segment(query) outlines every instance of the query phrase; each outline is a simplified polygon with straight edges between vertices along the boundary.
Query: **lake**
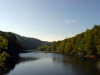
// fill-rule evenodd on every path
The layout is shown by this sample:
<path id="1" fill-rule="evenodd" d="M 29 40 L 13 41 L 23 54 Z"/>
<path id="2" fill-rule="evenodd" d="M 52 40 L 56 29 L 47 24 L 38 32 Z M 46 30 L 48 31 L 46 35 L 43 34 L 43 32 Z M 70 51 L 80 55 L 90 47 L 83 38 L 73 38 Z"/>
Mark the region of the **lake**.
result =
<path id="1" fill-rule="evenodd" d="M 19 58 L 14 60 L 10 61 L 7 67 L 4 68 L 4 70 L 0 71 L 0 75 L 100 75 L 100 62 L 99 62 L 95 60 L 95 61 L 93 60 L 80 57 L 73 56 L 69 56 L 61 54 L 52 53 L 36 52 L 30 52 L 28 53 L 23 53 L 19 54 Z"/>

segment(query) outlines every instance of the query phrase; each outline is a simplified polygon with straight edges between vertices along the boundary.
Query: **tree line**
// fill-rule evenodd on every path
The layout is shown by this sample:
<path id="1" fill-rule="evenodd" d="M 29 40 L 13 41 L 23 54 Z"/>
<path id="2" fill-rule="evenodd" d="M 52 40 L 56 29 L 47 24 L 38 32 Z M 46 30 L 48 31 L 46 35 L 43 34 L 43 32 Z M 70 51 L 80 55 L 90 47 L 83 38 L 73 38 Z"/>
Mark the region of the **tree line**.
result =
<path id="1" fill-rule="evenodd" d="M 46 44 L 39 47 L 38 48 L 39 51 L 43 51 L 52 52 L 62 53 L 70 55 L 74 55 L 89 56 L 100 56 L 100 25 L 93 25 L 95 26 L 91 29 L 88 29 L 84 32 L 80 34 L 77 34 L 76 36 L 69 38 L 67 38 L 61 41 L 55 41 L 50 44 Z"/>

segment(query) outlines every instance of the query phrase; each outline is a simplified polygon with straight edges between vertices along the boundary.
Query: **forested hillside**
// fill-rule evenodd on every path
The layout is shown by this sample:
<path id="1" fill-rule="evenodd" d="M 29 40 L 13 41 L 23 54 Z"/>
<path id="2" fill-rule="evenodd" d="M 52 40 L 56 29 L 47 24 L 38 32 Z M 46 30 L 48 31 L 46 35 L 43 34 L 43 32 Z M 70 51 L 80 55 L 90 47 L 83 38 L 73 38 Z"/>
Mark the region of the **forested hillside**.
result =
<path id="1" fill-rule="evenodd" d="M 0 54 L 3 52 L 7 52 L 9 54 L 14 56 L 15 55 L 16 55 L 23 50 L 35 49 L 40 46 L 48 42 L 41 41 L 37 39 L 33 38 L 24 37 L 14 33 L 8 32 L 4 32 L 0 31 Z"/>
<path id="2" fill-rule="evenodd" d="M 0 53 L 5 52 L 9 53 L 11 55 L 16 55 L 17 54 L 23 49 L 19 43 L 16 38 L 13 34 L 13 33 L 8 32 L 4 32 L 0 31 Z"/>
<path id="3" fill-rule="evenodd" d="M 53 42 L 52 43 L 48 45 L 44 45 L 38 48 L 38 50 L 42 51 L 46 51 L 55 52 L 62 53 L 70 55 L 74 54 L 77 55 L 87 56 L 94 55 L 92 56 L 96 55 L 94 56 L 100 56 L 100 25 L 95 25 L 92 29 L 88 29 L 84 32 L 80 34 L 77 34 L 75 37 L 67 38 L 61 41 Z"/>
<path id="4" fill-rule="evenodd" d="M 14 34 L 16 37 L 18 41 L 24 49 L 25 50 L 30 50 L 28 49 L 32 50 L 35 49 L 40 46 L 46 43 L 48 43 L 43 41 L 42 41 L 35 38 L 31 38 L 18 35 L 19 34 Z"/>

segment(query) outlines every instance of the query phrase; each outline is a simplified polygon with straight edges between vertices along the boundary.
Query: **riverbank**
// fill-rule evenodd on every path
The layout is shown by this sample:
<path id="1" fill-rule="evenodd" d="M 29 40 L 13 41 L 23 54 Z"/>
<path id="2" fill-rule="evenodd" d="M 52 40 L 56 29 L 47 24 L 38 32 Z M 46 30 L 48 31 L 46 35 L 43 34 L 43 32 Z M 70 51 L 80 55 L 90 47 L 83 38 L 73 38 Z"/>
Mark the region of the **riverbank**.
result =
<path id="1" fill-rule="evenodd" d="M 99 60 L 100 62 L 100 57 L 99 56 L 91 55 L 84 55 L 74 54 L 70 54 L 64 53 L 53 51 L 40 51 L 38 52 L 50 53 L 54 53 L 66 55 L 75 57 L 73 56 L 76 56 L 81 57 L 86 59 Z"/>

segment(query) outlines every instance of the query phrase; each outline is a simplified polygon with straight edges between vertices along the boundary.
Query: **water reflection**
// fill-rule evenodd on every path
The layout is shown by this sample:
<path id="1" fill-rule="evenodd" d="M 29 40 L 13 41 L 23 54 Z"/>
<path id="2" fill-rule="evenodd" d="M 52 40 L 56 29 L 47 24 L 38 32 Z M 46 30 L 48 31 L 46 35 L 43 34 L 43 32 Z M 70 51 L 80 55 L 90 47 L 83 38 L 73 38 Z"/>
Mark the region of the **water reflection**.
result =
<path id="1" fill-rule="evenodd" d="M 64 62 L 68 64 L 66 65 L 65 63 L 66 67 L 69 65 L 71 65 L 71 69 L 73 73 L 74 71 L 74 75 L 100 75 L 100 73 L 96 66 L 97 65 L 97 61 L 94 61 L 89 59 L 77 57 L 72 57 L 74 56 L 68 58 L 71 58 L 68 60 L 69 59 L 66 60 L 65 56 L 64 58 Z"/>
<path id="2" fill-rule="evenodd" d="M 96 60 L 88 59 L 85 58 L 72 56 L 60 55 L 62 57 L 58 58 L 59 54 L 58 56 L 56 55 L 57 56 L 53 58 L 54 62 L 58 62 L 62 63 L 66 71 L 65 74 L 66 75 L 66 74 L 71 75 L 100 75 L 100 61 Z"/>
<path id="3" fill-rule="evenodd" d="M 0 63 L 5 63 L 1 66 L 0 67 L 0 75 L 3 75 L 8 73 L 15 67 L 15 63 L 16 63 L 14 60 L 10 59 L 9 61 L 3 62 L 5 61 L 1 62 Z M 17 59 L 17 58 L 16 57 L 16 59 Z"/>
<path id="4" fill-rule="evenodd" d="M 30 53 L 23 53 L 18 56 L 20 57 L 15 58 L 17 59 L 13 58 L 6 62 L 6 64 L 2 67 L 0 67 L 0 75 L 6 75 L 4 74 L 9 75 L 100 75 L 100 62 L 88 59 L 72 56 L 68 56 L 60 54 L 52 53 L 35 52 Z"/>
<path id="5" fill-rule="evenodd" d="M 4 75 L 7 74 L 16 67 L 17 64 L 26 62 L 30 61 L 37 60 L 37 58 L 29 57 L 19 57 L 19 56 L 15 58 L 11 58 L 7 60 L 9 61 L 4 62 L 0 62 L 0 63 L 4 63 L 3 66 L 0 66 L 0 75 Z"/>

